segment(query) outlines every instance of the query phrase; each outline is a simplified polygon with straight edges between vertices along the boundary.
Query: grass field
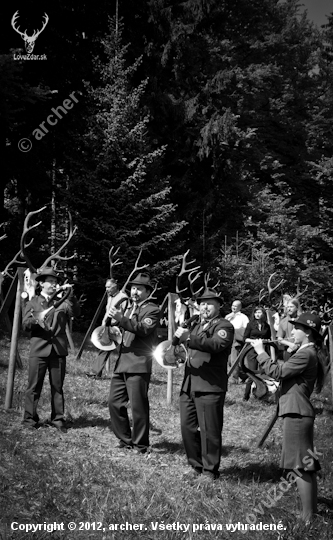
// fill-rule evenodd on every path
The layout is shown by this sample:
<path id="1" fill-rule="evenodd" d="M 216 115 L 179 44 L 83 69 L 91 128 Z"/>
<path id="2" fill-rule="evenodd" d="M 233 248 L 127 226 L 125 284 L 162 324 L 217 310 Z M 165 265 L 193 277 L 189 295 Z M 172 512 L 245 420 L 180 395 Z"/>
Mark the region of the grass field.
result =
<path id="1" fill-rule="evenodd" d="M 12 410 L 4 411 L 10 342 L 6 337 L 0 341 L 0 370 L 1 400 L 0 404 L 1 446 L 0 470 L 1 474 L 0 539 L 76 539 L 123 540 L 138 538 L 148 540 L 231 538 L 253 537 L 257 539 L 310 539 L 331 540 L 333 536 L 333 484 L 332 480 L 333 440 L 333 422 L 330 381 L 319 396 L 314 396 L 313 403 L 317 411 L 315 438 L 322 468 L 319 484 L 319 514 L 308 528 L 296 519 L 301 506 L 294 485 L 284 484 L 284 493 L 280 490 L 281 472 L 278 467 L 281 447 L 281 424 L 277 422 L 263 447 L 258 449 L 255 443 L 276 407 L 252 399 L 248 402 L 242 402 L 243 385 L 232 385 L 227 394 L 223 435 L 223 454 L 220 471 L 222 476 L 215 484 L 204 488 L 182 477 L 187 467 L 180 434 L 178 399 L 182 370 L 174 372 L 173 403 L 167 406 L 167 372 L 155 363 L 150 390 L 152 452 L 142 457 L 116 449 L 116 439 L 111 431 L 107 404 L 110 380 L 91 380 L 84 375 L 97 352 L 89 347 L 78 362 L 69 354 L 65 384 L 66 412 L 69 430 L 66 435 L 46 426 L 34 432 L 23 430 L 21 424 L 27 378 L 28 340 L 22 336 L 19 346 L 24 365 L 23 371 L 16 371 Z M 39 407 L 40 421 L 47 421 L 50 414 L 50 388 L 46 378 Z M 23 529 L 27 524 L 41 526 L 36 532 Z M 258 528 L 254 530 L 240 530 L 252 523 Z M 74 336 L 78 346 L 83 336 Z"/>

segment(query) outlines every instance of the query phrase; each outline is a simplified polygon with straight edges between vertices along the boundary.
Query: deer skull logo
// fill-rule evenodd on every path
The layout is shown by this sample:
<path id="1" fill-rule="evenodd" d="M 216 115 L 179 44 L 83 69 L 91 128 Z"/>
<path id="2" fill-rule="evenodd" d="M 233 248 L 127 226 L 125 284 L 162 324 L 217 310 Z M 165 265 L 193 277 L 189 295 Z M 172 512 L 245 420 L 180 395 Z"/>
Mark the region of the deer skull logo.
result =
<path id="1" fill-rule="evenodd" d="M 16 23 L 19 16 L 19 12 L 17 11 L 16 11 L 12 18 L 11 23 L 12 26 L 15 31 L 20 34 L 20 35 L 24 41 L 25 45 L 26 52 L 29 54 L 32 53 L 34 48 L 36 39 L 45 28 L 49 20 L 48 14 L 44 13 L 43 27 L 39 30 L 38 31 L 34 30 L 34 32 L 32 36 L 27 35 L 27 31 L 23 32 L 20 31 L 20 26 L 16 27 Z"/>

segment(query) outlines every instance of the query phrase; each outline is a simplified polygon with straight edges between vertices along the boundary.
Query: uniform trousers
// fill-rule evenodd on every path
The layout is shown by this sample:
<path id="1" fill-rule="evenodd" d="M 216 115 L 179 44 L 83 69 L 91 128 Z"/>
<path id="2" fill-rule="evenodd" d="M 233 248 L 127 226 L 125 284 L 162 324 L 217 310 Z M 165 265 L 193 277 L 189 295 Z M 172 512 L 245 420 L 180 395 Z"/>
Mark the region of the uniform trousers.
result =
<path id="1" fill-rule="evenodd" d="M 242 344 L 238 343 L 239 342 L 234 342 L 232 346 L 230 354 L 228 360 L 228 364 L 230 368 L 233 365 L 237 358 L 242 348 Z M 239 365 L 237 365 L 233 372 L 231 376 L 231 378 L 238 381 L 240 370 Z"/>
<path id="2" fill-rule="evenodd" d="M 102 375 L 103 370 L 110 355 L 110 351 L 108 351 L 100 350 L 96 358 L 95 359 L 92 369 L 92 373 L 98 377 L 101 377 Z"/>
<path id="3" fill-rule="evenodd" d="M 189 464 L 199 472 L 207 475 L 217 477 L 220 463 L 222 444 L 223 411 L 225 396 L 225 392 L 217 393 L 192 392 L 190 394 L 183 392 L 180 396 L 180 408 L 181 430 L 184 445 Z"/>
<path id="4" fill-rule="evenodd" d="M 53 350 L 49 357 L 31 357 L 29 360 L 28 386 L 26 391 L 25 404 L 25 410 L 23 422 L 35 425 L 38 423 L 39 419 L 37 412 L 37 408 L 42 389 L 47 369 L 49 373 L 49 380 L 51 388 L 51 422 L 64 423 L 64 405 L 63 384 L 65 376 L 66 366 L 66 357 L 58 357 Z"/>
<path id="5" fill-rule="evenodd" d="M 109 400 L 109 408 L 113 432 L 120 441 L 129 446 L 133 446 L 144 452 L 149 446 L 149 409 L 148 392 L 150 377 L 150 373 L 113 373 L 111 381 Z M 130 403 L 132 414 L 132 433 L 131 431 L 127 408 L 128 400 Z"/>

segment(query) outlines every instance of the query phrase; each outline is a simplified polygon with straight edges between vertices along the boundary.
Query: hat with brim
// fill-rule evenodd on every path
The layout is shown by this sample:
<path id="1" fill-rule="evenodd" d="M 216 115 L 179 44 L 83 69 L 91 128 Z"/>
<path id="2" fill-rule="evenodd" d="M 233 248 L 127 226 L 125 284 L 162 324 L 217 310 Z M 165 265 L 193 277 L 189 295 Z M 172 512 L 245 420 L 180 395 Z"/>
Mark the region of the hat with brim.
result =
<path id="1" fill-rule="evenodd" d="M 219 305 L 223 305 L 224 302 L 222 298 L 218 295 L 214 289 L 210 289 L 206 288 L 204 292 L 200 297 L 196 298 L 197 303 L 199 303 L 203 302 L 207 300 L 216 300 L 221 304 Z"/>
<path id="2" fill-rule="evenodd" d="M 47 277 L 51 277 L 56 278 L 59 282 L 63 282 L 64 280 L 64 278 L 58 274 L 50 267 L 46 267 L 36 274 L 35 280 L 38 282 L 41 281 L 45 281 L 46 276 Z"/>
<path id="3" fill-rule="evenodd" d="M 305 312 L 300 315 L 296 320 L 290 322 L 295 325 L 299 325 L 309 329 L 318 337 L 322 337 L 320 333 L 321 325 L 321 320 L 319 316 L 313 313 L 309 312 Z"/>
<path id="4" fill-rule="evenodd" d="M 146 273 L 139 273 L 136 278 L 128 283 L 129 286 L 137 285 L 144 286 L 153 290 L 154 286 L 151 282 L 150 277 L 150 275 Z"/>
<path id="5" fill-rule="evenodd" d="M 106 326 L 98 326 L 93 332 L 91 336 L 91 340 L 95 347 L 101 350 L 108 351 L 114 350 L 120 344 L 122 339 L 122 335 L 120 329 L 116 326 L 104 327 Z"/>

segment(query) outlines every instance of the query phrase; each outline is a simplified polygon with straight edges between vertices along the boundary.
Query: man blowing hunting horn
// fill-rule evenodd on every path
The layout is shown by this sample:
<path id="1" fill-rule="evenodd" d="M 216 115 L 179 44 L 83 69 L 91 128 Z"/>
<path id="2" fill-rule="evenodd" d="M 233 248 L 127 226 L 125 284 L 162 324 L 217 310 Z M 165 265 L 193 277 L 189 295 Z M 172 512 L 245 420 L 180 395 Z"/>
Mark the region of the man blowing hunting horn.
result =
<path id="1" fill-rule="evenodd" d="M 111 381 L 109 400 L 109 407 L 113 432 L 119 441 L 118 448 L 134 452 L 139 454 L 147 452 L 149 445 L 149 410 L 148 391 L 152 367 L 152 352 L 156 343 L 160 312 L 159 307 L 150 300 L 156 289 L 152 283 L 150 277 L 147 273 L 139 273 L 133 281 L 129 279 L 127 283 L 130 287 L 130 297 L 132 302 L 123 315 L 115 306 L 110 308 L 108 315 L 113 318 L 123 331 L 123 336 L 119 358 L 116 363 Z M 133 425 L 131 429 L 127 412 L 127 404 L 129 400 L 131 408 Z"/>
<path id="2" fill-rule="evenodd" d="M 180 412 L 182 437 L 189 464 L 192 468 L 184 474 L 199 480 L 199 484 L 211 483 L 218 478 L 222 444 L 221 437 L 223 422 L 223 410 L 228 381 L 227 369 L 228 359 L 234 336 L 234 326 L 219 314 L 223 301 L 214 289 L 209 289 L 207 284 L 203 294 L 197 298 L 201 314 L 190 328 L 179 327 L 174 334 L 181 343 L 187 343 L 189 351 L 189 357 L 185 365 L 185 372 L 180 394 Z"/>

